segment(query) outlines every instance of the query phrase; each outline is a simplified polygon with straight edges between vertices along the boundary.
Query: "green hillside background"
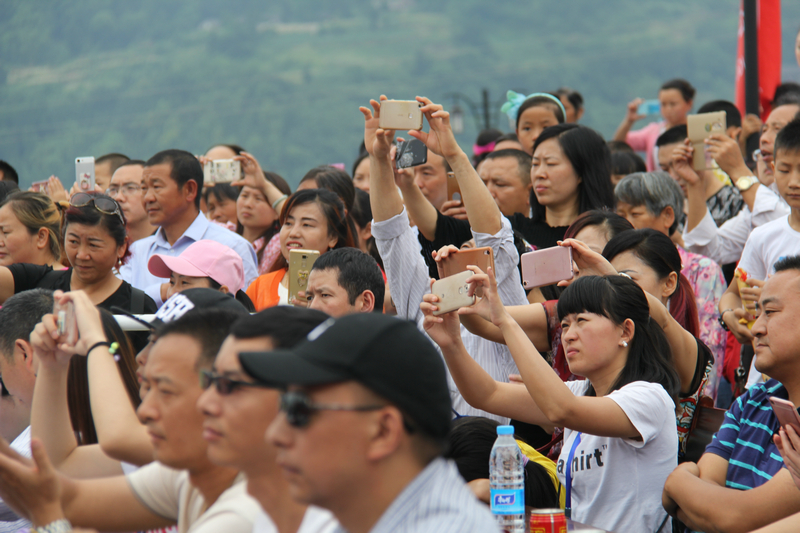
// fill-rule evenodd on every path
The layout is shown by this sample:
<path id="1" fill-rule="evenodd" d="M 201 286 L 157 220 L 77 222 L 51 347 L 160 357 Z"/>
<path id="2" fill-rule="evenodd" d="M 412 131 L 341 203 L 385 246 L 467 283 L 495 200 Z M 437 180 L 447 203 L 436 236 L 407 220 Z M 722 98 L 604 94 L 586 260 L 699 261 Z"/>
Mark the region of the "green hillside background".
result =
<path id="1" fill-rule="evenodd" d="M 587 110 L 583 123 L 611 136 L 631 97 L 655 97 L 660 82 L 672 77 L 685 77 L 698 87 L 697 104 L 713 98 L 732 99 L 739 1 L 701 0 L 691 2 L 543 0 L 539 1 L 287 0 L 270 1 L 76 0 L 68 2 L 2 0 L 0 4 L 0 157 L 18 168 L 24 185 L 56 173 L 66 182 L 74 180 L 74 157 L 119 151 L 144 160 L 162 149 L 176 147 L 200 154 L 215 143 L 239 143 L 255 154 L 266 169 L 275 170 L 295 185 L 306 170 L 318 164 L 344 162 L 349 169 L 360 143 L 363 121 L 357 107 L 382 93 L 401 100 L 424 94 L 450 108 L 454 100 L 445 96 L 456 90 L 479 102 L 482 87 L 489 90 L 496 126 L 509 131 L 507 119 L 496 113 L 507 89 L 546 91 L 565 85 L 583 92 Z M 800 24 L 800 1 L 782 1 L 784 79 L 800 80 L 793 52 L 794 37 Z M 478 130 L 467 107 L 465 130 L 458 140 L 468 150 Z"/>

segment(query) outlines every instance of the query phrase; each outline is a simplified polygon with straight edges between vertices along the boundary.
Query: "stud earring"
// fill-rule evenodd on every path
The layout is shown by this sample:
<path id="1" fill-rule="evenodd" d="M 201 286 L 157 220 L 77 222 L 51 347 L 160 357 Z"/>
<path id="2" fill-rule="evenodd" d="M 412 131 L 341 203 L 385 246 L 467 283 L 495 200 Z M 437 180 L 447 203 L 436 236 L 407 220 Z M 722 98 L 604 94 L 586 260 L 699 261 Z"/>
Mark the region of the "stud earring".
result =
<path id="1" fill-rule="evenodd" d="M 628 345 L 628 342 L 624 340 L 622 342 L 622 346 L 625 347 L 629 346 Z"/>

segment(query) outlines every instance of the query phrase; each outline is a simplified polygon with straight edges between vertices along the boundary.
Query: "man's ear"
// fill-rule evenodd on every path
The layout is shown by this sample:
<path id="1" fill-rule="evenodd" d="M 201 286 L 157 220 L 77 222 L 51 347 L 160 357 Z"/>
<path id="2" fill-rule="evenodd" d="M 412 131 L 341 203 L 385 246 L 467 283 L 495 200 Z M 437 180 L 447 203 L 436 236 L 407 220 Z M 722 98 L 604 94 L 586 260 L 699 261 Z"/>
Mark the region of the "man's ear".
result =
<path id="1" fill-rule="evenodd" d="M 14 356 L 15 364 L 24 364 L 28 371 L 35 373 L 37 366 L 33 354 L 33 349 L 28 340 L 22 339 L 18 339 L 15 341 L 14 352 Z"/>
<path id="2" fill-rule="evenodd" d="M 358 312 L 362 312 L 367 313 L 373 311 L 375 306 L 375 297 L 373 292 L 369 290 L 365 290 L 357 297 L 355 302 L 355 306 Z"/>
<path id="3" fill-rule="evenodd" d="M 737 126 L 729 126 L 726 131 L 726 134 L 730 137 L 738 142 L 742 131 L 742 128 Z"/>
<path id="4" fill-rule="evenodd" d="M 196 198 L 199 193 L 198 187 L 198 183 L 194 180 L 189 179 L 183 186 L 183 190 L 185 195 L 186 200 L 193 204 L 194 204 Z"/>
<path id="5" fill-rule="evenodd" d="M 377 412 L 374 422 L 370 427 L 369 440 L 366 456 L 367 461 L 379 461 L 393 454 L 400 445 L 400 441 L 402 436 L 405 431 L 403 423 L 403 416 L 399 409 L 390 406 Z"/>

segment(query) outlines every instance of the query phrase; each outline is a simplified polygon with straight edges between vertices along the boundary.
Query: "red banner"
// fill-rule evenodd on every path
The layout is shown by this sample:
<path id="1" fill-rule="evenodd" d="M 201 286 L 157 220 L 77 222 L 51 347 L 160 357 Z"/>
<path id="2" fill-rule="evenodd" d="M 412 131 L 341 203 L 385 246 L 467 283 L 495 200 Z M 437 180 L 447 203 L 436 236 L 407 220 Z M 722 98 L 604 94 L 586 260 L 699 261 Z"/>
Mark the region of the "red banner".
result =
<path id="1" fill-rule="evenodd" d="M 762 120 L 766 118 L 770 111 L 770 103 L 773 98 L 775 89 L 781 82 L 781 33 L 780 0 L 757 0 L 757 32 L 758 54 L 759 88 L 759 100 L 762 110 Z M 743 117 L 745 114 L 745 90 L 744 31 L 744 12 L 740 4 L 735 89 L 735 102 Z"/>

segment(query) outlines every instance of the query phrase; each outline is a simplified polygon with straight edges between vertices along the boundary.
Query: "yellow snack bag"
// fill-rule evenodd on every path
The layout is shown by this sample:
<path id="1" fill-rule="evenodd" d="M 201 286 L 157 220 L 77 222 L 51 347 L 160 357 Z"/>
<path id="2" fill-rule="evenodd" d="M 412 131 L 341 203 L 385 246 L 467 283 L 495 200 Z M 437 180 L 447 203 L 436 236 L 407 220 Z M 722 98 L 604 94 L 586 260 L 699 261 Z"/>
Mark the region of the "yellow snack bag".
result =
<path id="1" fill-rule="evenodd" d="M 737 282 L 740 293 L 741 294 L 742 289 L 746 288 L 750 288 L 750 286 L 747 282 L 748 276 L 744 270 L 740 268 L 736 268 L 734 276 Z M 749 328 L 747 329 L 752 329 L 755 322 L 755 319 L 749 321 L 745 318 L 740 318 L 739 321 L 740 324 L 744 324 Z M 756 310 L 747 306 L 743 304 L 743 308 L 749 313 L 754 316 Z"/>

